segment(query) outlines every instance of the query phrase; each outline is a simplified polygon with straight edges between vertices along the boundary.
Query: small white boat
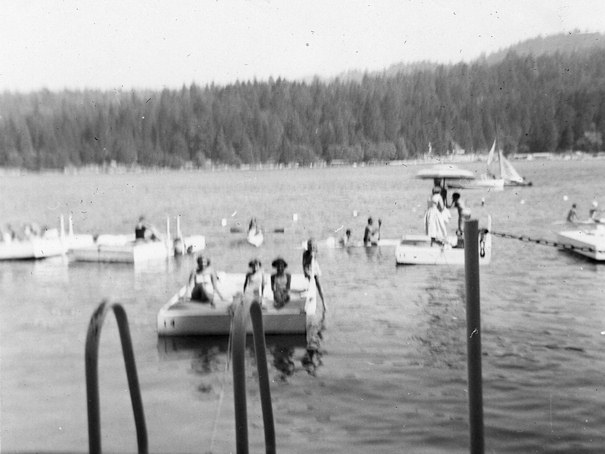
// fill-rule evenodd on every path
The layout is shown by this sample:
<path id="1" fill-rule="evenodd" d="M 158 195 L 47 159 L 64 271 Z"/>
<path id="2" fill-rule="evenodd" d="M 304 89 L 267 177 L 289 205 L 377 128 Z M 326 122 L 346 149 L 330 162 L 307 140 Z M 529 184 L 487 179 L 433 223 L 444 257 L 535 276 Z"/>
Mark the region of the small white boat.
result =
<path id="1" fill-rule="evenodd" d="M 605 225 L 597 225 L 596 229 L 579 229 L 559 232 L 557 235 L 557 242 L 565 248 L 597 261 L 605 261 Z"/>
<path id="2" fill-rule="evenodd" d="M 487 189 L 491 190 L 500 191 L 504 189 L 505 184 L 505 180 L 501 178 L 494 178 L 484 174 L 483 174 L 476 178 L 471 180 L 465 179 L 458 180 L 452 181 L 448 181 L 447 187 L 453 189 Z"/>
<path id="3" fill-rule="evenodd" d="M 463 247 L 456 247 L 456 237 L 450 237 L 445 245 L 435 245 L 431 246 L 431 238 L 425 235 L 404 235 L 395 252 L 397 265 L 464 265 L 465 261 L 465 251 Z M 480 265 L 484 265 L 489 264 L 491 260 L 492 244 L 492 235 L 488 232 L 486 233 L 480 232 L 477 246 L 479 249 L 479 261 Z"/>
<path id="4" fill-rule="evenodd" d="M 7 238 L 0 237 L 0 260 L 36 260 L 63 255 L 67 253 L 69 242 L 65 235 L 64 224 L 64 219 L 62 215 L 60 218 L 60 229 L 53 228 L 45 231 L 43 235 L 32 235 L 24 239 L 11 238 L 8 234 Z"/>
<path id="5" fill-rule="evenodd" d="M 496 141 L 495 140 L 488 156 L 487 167 L 488 165 L 488 172 L 498 178 L 503 180 L 505 186 L 532 186 L 532 182 L 528 181 L 520 175 L 509 160 L 503 154 L 502 150 L 498 150 L 497 155 L 495 152 Z"/>
<path id="6" fill-rule="evenodd" d="M 8 242 L 4 241 L 0 242 L 0 260 L 32 260 L 63 255 L 67 252 L 65 240 L 59 237 L 54 238 L 38 237 L 33 237 L 25 240 L 13 240 Z"/>
<path id="7" fill-rule="evenodd" d="M 404 235 L 401 240 L 395 251 L 396 261 L 397 265 L 464 265 L 465 261 L 465 252 L 464 247 L 459 247 L 457 243 L 459 239 L 455 236 L 449 236 L 445 244 L 441 245 L 435 244 L 431 245 L 431 238 L 426 235 L 418 234 L 416 235 Z M 480 229 L 477 247 L 479 251 L 479 265 L 485 265 L 491 263 L 492 247 L 491 222 L 491 216 L 488 216 L 486 229 Z"/>
<path id="8" fill-rule="evenodd" d="M 395 247 L 400 243 L 401 239 L 382 239 L 370 244 L 366 244 L 361 241 L 350 241 L 346 243 L 341 239 L 334 237 L 329 237 L 324 240 L 316 241 L 319 248 L 333 249 L 348 248 L 361 248 L 384 247 Z M 300 248 L 306 250 L 307 246 L 307 241 L 302 241 Z"/>
<path id="9" fill-rule="evenodd" d="M 128 235 L 101 235 L 93 245 L 77 247 L 72 248 L 71 255 L 75 261 L 94 262 L 125 263 L 134 263 L 146 261 L 166 259 L 173 255 L 173 249 L 163 241 L 123 241 Z"/>
<path id="10" fill-rule="evenodd" d="M 264 241 L 264 237 L 263 232 L 259 229 L 252 229 L 248 232 L 247 237 L 247 242 L 256 247 L 260 247 Z"/>
<path id="11" fill-rule="evenodd" d="M 186 293 L 187 286 L 182 287 L 160 310 L 157 317 L 158 336 L 207 335 L 229 335 L 232 317 L 230 311 L 233 300 L 238 298 L 242 291 L 245 278 L 245 273 L 218 273 L 218 288 L 226 301 L 215 298 L 215 308 L 207 303 L 192 302 Z M 306 334 L 308 321 L 315 315 L 315 300 L 307 297 L 308 280 L 301 274 L 293 274 L 291 281 L 291 299 L 283 308 L 275 309 L 273 301 L 273 296 L 270 286 L 270 276 L 266 276 L 266 286 L 263 299 L 263 326 L 266 334 Z M 251 332 L 250 322 L 247 329 Z"/>

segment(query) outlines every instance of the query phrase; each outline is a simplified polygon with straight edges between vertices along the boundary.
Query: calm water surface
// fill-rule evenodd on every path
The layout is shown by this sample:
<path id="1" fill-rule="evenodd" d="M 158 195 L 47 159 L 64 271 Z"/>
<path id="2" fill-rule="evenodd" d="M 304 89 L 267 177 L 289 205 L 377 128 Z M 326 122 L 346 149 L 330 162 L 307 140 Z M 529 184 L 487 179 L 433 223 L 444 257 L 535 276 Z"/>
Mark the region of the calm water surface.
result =
<path id="1" fill-rule="evenodd" d="M 312 365 L 304 363 L 305 339 L 287 336 L 268 340 L 277 445 L 279 452 L 304 452 L 310 448 L 323 453 L 410 452 L 421 453 L 468 452 L 464 271 L 461 267 L 395 267 L 394 248 L 320 250 L 324 287 L 330 311 L 319 354 Z M 227 369 L 227 339 L 158 339 L 155 326 L 157 311 L 184 282 L 194 262 L 188 257 L 159 265 L 139 267 L 100 264 L 70 263 L 62 258 L 36 262 L 0 263 L 0 451 L 88 451 L 84 365 L 84 342 L 91 313 L 104 298 L 124 305 L 129 316 L 149 434 L 150 451 L 178 453 L 234 452 L 235 442 L 231 369 Z M 259 257 L 266 266 L 279 254 L 290 263 L 290 272 L 301 272 L 299 244 L 310 236 L 325 238 L 344 225 L 359 240 L 368 215 L 383 219 L 383 238 L 396 238 L 405 233 L 419 233 L 430 183 L 413 178 L 419 167 L 384 167 L 376 168 L 308 169 L 273 171 L 80 176 L 46 175 L 3 177 L 0 181 L 0 210 L 4 223 L 36 222 L 56 226 L 58 215 L 73 213 L 76 232 L 129 233 L 140 213 L 161 229 L 166 215 L 181 215 L 184 234 L 206 234 L 207 250 L 217 269 L 243 273 L 250 258 Z M 495 237 L 492 263 L 481 270 L 485 436 L 487 453 L 598 453 L 605 447 L 605 392 L 603 386 L 605 311 L 605 267 L 551 247 Z M 605 204 L 605 160 L 577 162 L 524 162 L 515 164 L 536 186 L 495 192 L 465 191 L 463 195 L 481 222 L 491 213 L 495 231 L 553 240 L 572 201 L 585 216 L 594 197 Z M 136 452 L 136 438 L 116 324 L 110 316 L 104 328 L 100 352 L 100 382 L 103 446 L 107 452 Z M 262 421 L 252 349 L 247 362 L 249 435 L 252 453 L 263 449 Z M 254 215 L 269 230 L 285 227 L 285 233 L 267 234 L 264 246 L 256 250 L 244 243 L 240 235 L 229 233 L 229 226 L 246 223 Z M 464 167 L 480 170 L 479 163 Z"/>

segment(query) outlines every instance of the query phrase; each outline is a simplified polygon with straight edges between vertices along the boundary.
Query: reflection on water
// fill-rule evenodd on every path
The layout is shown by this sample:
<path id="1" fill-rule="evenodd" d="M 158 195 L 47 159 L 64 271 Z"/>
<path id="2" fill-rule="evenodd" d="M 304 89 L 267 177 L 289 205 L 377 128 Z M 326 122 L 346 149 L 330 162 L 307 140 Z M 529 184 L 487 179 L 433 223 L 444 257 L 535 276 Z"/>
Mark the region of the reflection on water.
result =
<path id="1" fill-rule="evenodd" d="M 158 338 L 158 352 L 162 360 L 182 359 L 186 357 L 190 358 L 192 371 L 197 375 L 204 376 L 210 376 L 224 371 L 230 359 L 231 351 L 230 336 L 165 336 Z M 265 338 L 268 360 L 277 373 L 276 380 L 285 383 L 298 369 L 296 363 L 300 362 L 301 367 L 311 375 L 315 375 L 318 367 L 322 365 L 322 358 L 323 354 L 320 348 L 321 327 L 315 327 L 311 338 L 313 344 L 308 343 L 309 336 L 301 335 L 272 335 Z M 255 353 L 253 339 L 251 335 L 246 340 L 246 356 L 249 360 L 245 367 L 254 367 Z M 201 392 L 209 392 L 211 388 L 206 386 L 202 386 L 198 388 Z"/>

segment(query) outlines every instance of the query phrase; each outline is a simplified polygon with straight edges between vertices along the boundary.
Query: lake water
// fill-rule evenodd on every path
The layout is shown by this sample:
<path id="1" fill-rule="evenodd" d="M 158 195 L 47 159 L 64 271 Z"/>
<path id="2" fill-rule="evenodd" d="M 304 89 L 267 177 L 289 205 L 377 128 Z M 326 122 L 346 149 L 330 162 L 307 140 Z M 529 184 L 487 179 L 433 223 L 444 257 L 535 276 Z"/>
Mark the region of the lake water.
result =
<path id="1" fill-rule="evenodd" d="M 465 323 L 464 267 L 396 267 L 393 247 L 343 250 L 319 249 L 324 289 L 330 309 L 318 356 L 313 364 L 304 364 L 305 342 L 298 338 L 269 339 L 269 367 L 278 452 L 364 453 L 369 452 L 465 453 L 469 448 Z M 129 318 L 147 422 L 150 452 L 178 453 L 235 452 L 235 439 L 231 369 L 227 369 L 227 339 L 157 339 L 156 312 L 185 282 L 194 260 L 187 257 L 157 266 L 139 267 L 69 262 L 61 258 L 35 262 L 0 263 L 0 440 L 2 452 L 34 451 L 87 452 L 88 446 L 84 360 L 84 344 L 90 315 L 102 300 L 122 303 Z M 181 215 L 184 235 L 205 234 L 208 254 L 218 270 L 245 273 L 249 259 L 259 257 L 268 271 L 275 256 L 284 256 L 292 273 L 301 273 L 300 244 L 309 237 L 326 238 L 341 227 L 353 229 L 353 238 L 360 238 L 368 215 L 383 220 L 383 238 L 398 238 L 404 233 L 419 233 L 431 183 L 413 178 L 420 166 L 105 175 L 31 175 L 0 178 L 0 210 L 3 224 L 31 221 L 55 226 L 59 215 L 73 213 L 76 233 L 129 233 L 141 213 L 161 230 L 167 216 Z M 605 267 L 550 246 L 495 237 L 491 264 L 481 268 L 481 287 L 485 444 L 487 453 L 598 453 L 605 447 L 605 390 L 602 383 L 605 360 Z M 572 202 L 577 202 L 582 217 L 595 197 L 605 204 L 605 160 L 514 162 L 519 171 L 535 183 L 531 188 L 508 188 L 503 192 L 463 191 L 463 197 L 481 223 L 491 213 L 494 231 L 553 240 Z M 100 351 L 100 383 L 103 447 L 106 452 L 136 452 L 136 436 L 116 324 L 111 316 L 104 325 Z M 252 453 L 263 450 L 262 420 L 252 348 L 247 360 L 249 435 Z M 244 243 L 242 234 L 229 233 L 229 227 L 244 224 L 254 215 L 267 230 L 265 244 L 257 250 Z M 480 163 L 463 166 L 479 171 Z M 285 228 L 285 233 L 271 233 L 275 228 Z"/>

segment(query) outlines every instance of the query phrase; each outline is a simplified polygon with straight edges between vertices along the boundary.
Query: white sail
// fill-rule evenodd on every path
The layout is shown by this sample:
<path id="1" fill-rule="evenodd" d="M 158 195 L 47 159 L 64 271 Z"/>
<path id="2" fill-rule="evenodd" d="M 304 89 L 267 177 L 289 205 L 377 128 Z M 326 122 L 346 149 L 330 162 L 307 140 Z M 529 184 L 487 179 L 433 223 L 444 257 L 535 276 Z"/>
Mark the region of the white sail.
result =
<path id="1" fill-rule="evenodd" d="M 494 140 L 494 142 L 489 152 L 487 160 L 487 171 L 488 175 L 495 177 L 500 177 L 499 173 L 499 169 L 497 168 L 497 164 L 495 160 L 495 154 L 496 140 Z"/>
<path id="2" fill-rule="evenodd" d="M 506 182 L 524 183 L 524 179 L 516 170 L 510 162 L 504 156 L 501 149 L 498 154 L 500 162 L 501 176 Z"/>

